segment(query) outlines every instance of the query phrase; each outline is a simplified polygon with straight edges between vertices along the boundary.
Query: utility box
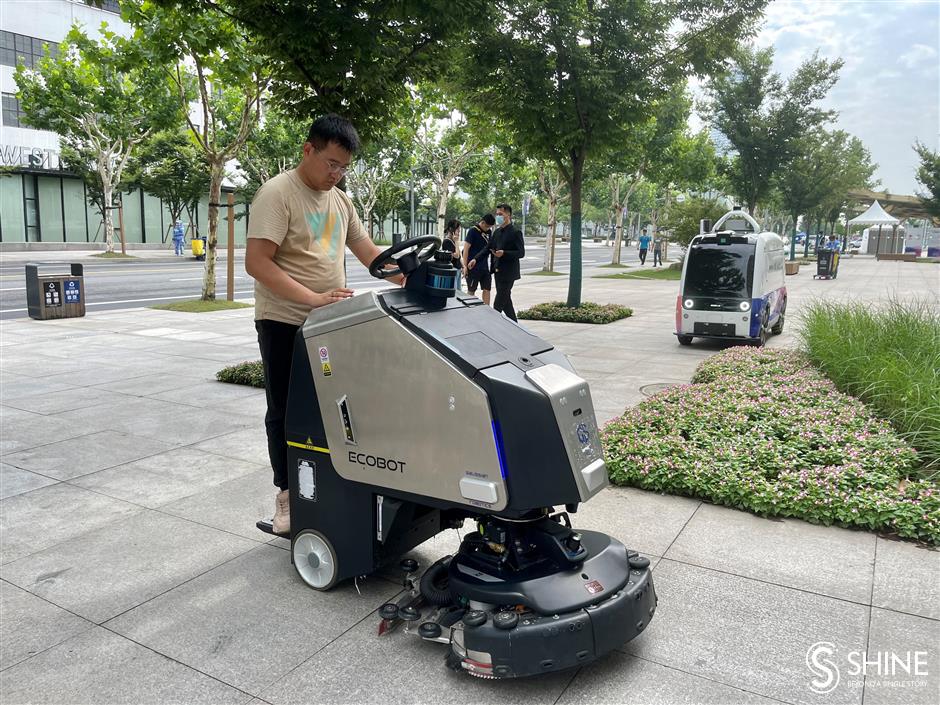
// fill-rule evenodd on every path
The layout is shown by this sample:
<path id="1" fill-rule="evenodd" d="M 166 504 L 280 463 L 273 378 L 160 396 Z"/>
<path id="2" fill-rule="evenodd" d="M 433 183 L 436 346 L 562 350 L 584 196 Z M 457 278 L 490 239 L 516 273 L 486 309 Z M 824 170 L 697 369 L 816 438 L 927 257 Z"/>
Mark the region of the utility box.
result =
<path id="1" fill-rule="evenodd" d="M 39 320 L 79 317 L 85 316 L 85 296 L 83 276 L 83 264 L 73 262 L 70 266 L 70 274 L 48 274 L 40 275 L 36 264 L 27 264 L 25 269 L 28 315 L 32 318 Z"/>

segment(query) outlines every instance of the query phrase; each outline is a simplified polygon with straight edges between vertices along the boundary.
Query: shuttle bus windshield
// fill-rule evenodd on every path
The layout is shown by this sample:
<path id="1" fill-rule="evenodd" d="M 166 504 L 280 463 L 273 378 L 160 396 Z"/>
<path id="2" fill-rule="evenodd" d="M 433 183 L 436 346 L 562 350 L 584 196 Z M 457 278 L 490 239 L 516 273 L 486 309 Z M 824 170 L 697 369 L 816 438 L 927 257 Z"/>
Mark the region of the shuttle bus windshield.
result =
<path id="1" fill-rule="evenodd" d="M 684 297 L 721 297 L 750 299 L 753 284 L 755 249 L 755 244 L 738 243 L 728 245 L 706 244 L 695 244 L 690 249 L 683 293 Z"/>

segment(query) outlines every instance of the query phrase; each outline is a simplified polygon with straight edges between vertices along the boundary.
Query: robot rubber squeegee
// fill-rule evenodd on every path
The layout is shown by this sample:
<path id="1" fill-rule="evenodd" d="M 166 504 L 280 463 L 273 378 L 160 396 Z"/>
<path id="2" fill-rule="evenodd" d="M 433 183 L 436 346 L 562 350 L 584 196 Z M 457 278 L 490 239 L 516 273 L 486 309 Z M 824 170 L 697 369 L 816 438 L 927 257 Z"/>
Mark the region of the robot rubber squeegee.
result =
<path id="1" fill-rule="evenodd" d="M 451 668 L 484 678 L 522 677 L 580 666 L 614 650 L 642 632 L 652 618 L 657 601 L 648 560 L 606 534 L 572 528 L 569 515 L 609 484 L 589 388 L 560 351 L 476 299 L 457 293 L 450 253 L 438 252 L 440 240 L 430 236 L 407 240 L 383 252 L 369 267 L 373 276 L 407 275 L 406 287 L 370 292 L 312 311 L 296 338 L 286 425 L 289 449 L 292 561 L 302 580 L 317 591 L 399 562 L 405 573 L 403 598 L 380 608 L 380 635 L 404 624 L 404 631 L 448 646 L 446 661 Z M 474 522 L 455 555 L 442 558 L 418 577 L 417 563 L 400 557 L 441 531 L 462 526 L 467 518 Z"/>

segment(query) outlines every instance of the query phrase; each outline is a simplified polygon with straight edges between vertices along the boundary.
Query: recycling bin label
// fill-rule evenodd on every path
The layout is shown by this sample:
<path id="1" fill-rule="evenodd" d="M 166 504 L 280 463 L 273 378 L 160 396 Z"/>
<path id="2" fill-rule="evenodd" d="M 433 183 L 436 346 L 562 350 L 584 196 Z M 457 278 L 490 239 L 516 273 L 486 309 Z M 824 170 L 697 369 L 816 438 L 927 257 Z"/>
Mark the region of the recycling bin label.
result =
<path id="1" fill-rule="evenodd" d="M 79 282 L 77 279 L 68 279 L 64 281 L 65 287 L 64 298 L 65 304 L 76 304 L 81 303 L 81 292 Z"/>
<path id="2" fill-rule="evenodd" d="M 60 307 L 62 304 L 62 298 L 61 281 L 50 281 L 44 283 L 43 289 L 44 293 L 44 301 L 45 307 Z"/>

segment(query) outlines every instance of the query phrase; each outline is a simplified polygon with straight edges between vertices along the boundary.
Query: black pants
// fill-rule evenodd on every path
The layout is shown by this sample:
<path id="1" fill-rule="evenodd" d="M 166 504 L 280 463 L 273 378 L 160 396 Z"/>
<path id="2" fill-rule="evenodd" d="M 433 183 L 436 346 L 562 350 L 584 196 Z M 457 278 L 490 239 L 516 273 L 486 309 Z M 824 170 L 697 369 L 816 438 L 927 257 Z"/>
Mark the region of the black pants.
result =
<path id="1" fill-rule="evenodd" d="M 653 255 L 654 259 L 653 266 L 662 265 L 661 253 L 659 249 L 654 249 Z"/>
<path id="2" fill-rule="evenodd" d="M 501 279 L 499 276 L 495 277 L 496 289 L 496 293 L 493 305 L 494 309 L 498 312 L 504 313 L 507 317 L 514 321 L 517 320 L 513 305 L 511 298 L 511 291 L 514 284 L 515 280 L 511 279 Z"/>
<path id="3" fill-rule="evenodd" d="M 645 263 L 648 250 L 646 249 L 640 249 L 639 252 L 639 257 L 641 265 Z"/>
<path id="4" fill-rule="evenodd" d="M 282 490 L 288 489 L 288 467 L 285 423 L 292 361 L 295 339 L 299 326 L 271 320 L 259 320 L 255 322 L 264 371 L 267 408 L 265 423 L 270 461 L 273 471 L 273 484 Z"/>

